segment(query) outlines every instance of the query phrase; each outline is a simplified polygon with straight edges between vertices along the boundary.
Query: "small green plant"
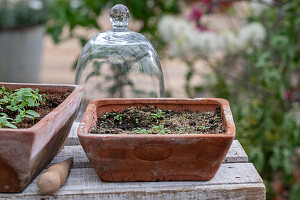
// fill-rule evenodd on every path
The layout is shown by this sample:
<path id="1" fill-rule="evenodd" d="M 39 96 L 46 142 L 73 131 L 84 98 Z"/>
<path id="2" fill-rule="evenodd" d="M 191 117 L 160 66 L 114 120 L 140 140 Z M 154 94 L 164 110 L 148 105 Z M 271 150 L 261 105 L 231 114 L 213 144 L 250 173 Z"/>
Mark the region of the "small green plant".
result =
<path id="1" fill-rule="evenodd" d="M 152 129 L 145 129 L 139 128 L 135 128 L 128 134 L 152 134 Z"/>
<path id="2" fill-rule="evenodd" d="M 158 112 L 153 114 L 152 112 L 151 117 L 154 119 L 161 119 L 165 118 L 165 112 L 161 111 L 163 110 L 158 109 Z"/>
<path id="3" fill-rule="evenodd" d="M 5 127 L 13 128 L 17 128 L 14 124 L 10 123 L 14 120 L 13 119 L 8 117 L 7 114 L 3 113 L 0 113 L 1 117 L 0 118 L 0 128 Z"/>
<path id="4" fill-rule="evenodd" d="M 104 119 L 113 119 L 114 121 L 118 121 L 120 125 L 122 124 L 123 120 L 123 114 L 113 113 L 106 112 L 101 118 Z M 106 123 L 108 122 L 104 122 L 102 123 Z"/>
<path id="5" fill-rule="evenodd" d="M 167 128 L 166 128 L 162 125 L 158 125 L 160 126 L 156 126 L 152 127 L 152 131 L 153 133 L 162 134 L 170 134 L 171 131 Z"/>
<path id="6" fill-rule="evenodd" d="M 102 117 L 104 119 L 105 119 L 113 115 L 113 113 L 106 112 Z"/>
<path id="7" fill-rule="evenodd" d="M 23 88 L 13 91 L 10 89 L 6 90 L 4 86 L 2 86 L 0 92 L 0 128 L 5 127 L 13 128 L 17 128 L 16 125 L 24 120 L 24 118 L 31 118 L 34 124 L 35 117 L 36 118 L 40 117 L 40 115 L 36 112 L 30 109 L 32 107 L 39 106 L 41 102 L 45 100 L 42 95 L 38 93 L 38 89 L 34 90 L 30 88 Z M 15 118 L 11 118 L 3 111 L 7 110 L 5 111 L 11 111 L 12 113 L 16 113 Z"/>
<path id="8" fill-rule="evenodd" d="M 115 120 L 119 121 L 119 124 L 122 124 L 123 119 L 122 116 L 124 115 L 120 114 L 116 114 L 114 117 L 114 121 Z"/>
<path id="9" fill-rule="evenodd" d="M 169 134 L 172 132 L 167 128 L 166 128 L 162 125 L 157 125 L 159 126 L 154 126 L 151 128 L 147 129 L 143 128 L 144 129 L 140 128 L 135 128 L 129 133 L 132 134 Z"/>

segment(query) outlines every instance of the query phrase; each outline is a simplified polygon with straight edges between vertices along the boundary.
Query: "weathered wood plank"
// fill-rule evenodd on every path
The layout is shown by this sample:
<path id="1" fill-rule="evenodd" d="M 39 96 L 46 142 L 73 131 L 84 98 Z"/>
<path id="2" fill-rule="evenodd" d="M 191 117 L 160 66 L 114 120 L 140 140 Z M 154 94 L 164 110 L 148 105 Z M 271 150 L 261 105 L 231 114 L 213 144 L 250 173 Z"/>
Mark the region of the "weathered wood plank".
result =
<path id="1" fill-rule="evenodd" d="M 215 176 L 212 180 L 199 182 L 195 181 L 175 182 L 132 182 L 116 183 L 102 182 L 92 168 L 72 169 L 65 185 L 61 187 L 59 191 L 52 196 L 40 196 L 37 185 L 37 177 L 33 182 L 23 193 L 17 194 L 0 194 L 0 198 L 9 199 L 35 199 L 39 198 L 50 199 L 120 199 L 216 199 L 232 199 L 236 198 L 243 199 L 265 199 L 265 188 L 261 178 L 251 163 L 229 163 L 227 164 L 223 164 Z"/>
<path id="2" fill-rule="evenodd" d="M 49 196 L 39 195 L 41 196 L 26 194 L 22 196 L 6 196 L 2 199 L 13 200 L 17 199 L 24 200 L 34 200 L 38 199 L 45 200 L 52 200 L 56 199 L 63 200 L 89 200 L 93 199 L 98 200 L 98 199 L 105 200 L 129 200 L 127 199 L 146 200 L 160 199 L 167 200 L 192 200 L 199 199 L 203 200 L 212 199 L 225 199 L 252 200 L 262 200 L 266 199 L 266 194 L 265 189 L 263 183 L 256 183 L 252 184 L 237 184 L 221 185 L 211 186 L 191 187 L 187 189 L 183 188 L 171 188 L 163 190 L 153 190 L 151 189 L 147 191 L 137 191 L 119 192 L 111 193 L 104 191 L 100 191 L 93 193 L 89 191 L 85 191 L 81 190 L 74 194 L 56 194 Z"/>
<path id="3" fill-rule="evenodd" d="M 80 145 L 79 139 L 78 139 L 77 135 L 77 131 L 79 124 L 79 122 L 74 122 L 72 127 L 70 131 L 70 133 L 65 145 L 66 146 Z"/>
<path id="4" fill-rule="evenodd" d="M 234 140 L 227 154 L 225 160 L 224 158 L 224 163 L 237 163 L 248 162 L 248 157 L 238 140 Z"/>
<path id="5" fill-rule="evenodd" d="M 92 168 L 92 167 L 81 145 L 76 145 L 78 146 L 65 146 L 57 155 L 47 167 L 47 168 L 52 165 L 56 163 L 60 162 L 67 159 L 71 157 L 74 157 L 72 168 Z"/>

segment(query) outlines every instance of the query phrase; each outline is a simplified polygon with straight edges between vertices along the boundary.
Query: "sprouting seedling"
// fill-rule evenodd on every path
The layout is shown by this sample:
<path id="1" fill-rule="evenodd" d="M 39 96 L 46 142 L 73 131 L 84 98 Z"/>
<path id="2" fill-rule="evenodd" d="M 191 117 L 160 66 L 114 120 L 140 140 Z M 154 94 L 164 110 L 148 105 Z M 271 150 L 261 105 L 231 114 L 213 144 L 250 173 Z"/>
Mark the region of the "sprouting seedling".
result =
<path id="1" fill-rule="evenodd" d="M 17 89 L 12 95 L 12 99 L 13 97 L 14 104 L 17 104 L 20 108 L 27 107 L 38 106 L 41 104 L 39 103 L 43 101 L 42 94 L 41 96 L 38 92 L 38 89 L 34 90 L 30 88 L 20 88 L 22 89 Z"/>
<path id="2" fill-rule="evenodd" d="M 159 108 L 157 113 L 152 113 L 151 116 L 153 119 L 161 119 L 165 117 L 165 112 L 164 112 L 161 110 Z"/>
<path id="3" fill-rule="evenodd" d="M 10 89 L 6 90 L 4 86 L 2 86 L 0 91 L 0 95 L 3 97 L 0 100 L 0 110 L 3 110 L 4 108 L 8 109 L 13 112 L 17 112 L 15 119 L 11 119 L 9 125 L 6 121 L 6 127 L 15 128 L 16 128 L 15 124 L 21 123 L 24 119 L 24 118 L 28 118 L 32 119 L 34 124 L 35 117 L 36 118 L 41 116 L 36 112 L 30 109 L 32 107 L 39 106 L 41 102 L 45 100 L 45 97 L 38 93 L 38 89 L 34 90 L 30 88 L 23 88 L 13 91 Z M 2 114 L 3 119 L 1 120 L 4 120 L 4 113 L 0 113 L 1 114 Z M 2 125 L 4 126 L 4 122 Z"/>
<path id="4" fill-rule="evenodd" d="M 16 117 L 13 122 L 16 124 L 22 122 L 26 116 L 26 118 L 29 118 L 33 120 L 33 125 L 34 123 L 35 118 L 37 118 L 41 116 L 36 112 L 32 110 L 27 110 L 23 109 L 22 111 L 19 111 L 19 113 Z"/>
<path id="5" fill-rule="evenodd" d="M 12 125 L 12 121 L 13 119 L 8 117 L 7 114 L 3 113 L 0 113 L 0 128 L 5 127 L 13 128 L 17 128 L 13 123 Z"/>
<path id="6" fill-rule="evenodd" d="M 145 129 L 139 128 L 135 128 L 128 134 L 152 134 L 152 129 Z"/>
<path id="7" fill-rule="evenodd" d="M 185 132 L 185 128 L 183 127 L 176 127 L 175 129 L 179 132 L 176 134 L 183 134 Z"/>
<path id="8" fill-rule="evenodd" d="M 160 126 L 156 126 L 152 127 L 152 131 L 153 133 L 162 134 L 166 134 L 170 133 L 170 130 L 169 129 L 164 127 L 163 125 L 158 125 Z"/>
<path id="9" fill-rule="evenodd" d="M 142 129 L 138 132 L 136 133 L 143 134 L 152 134 L 152 129 Z"/>
<path id="10" fill-rule="evenodd" d="M 111 113 L 107 112 L 103 115 L 102 114 L 102 118 L 105 119 L 111 115 Z"/>
<path id="11" fill-rule="evenodd" d="M 34 123 L 35 118 L 37 118 L 41 116 L 36 112 L 32 110 L 27 110 L 25 113 L 25 117 L 31 118 L 33 121 L 33 125 Z"/>
<path id="12" fill-rule="evenodd" d="M 122 124 L 123 119 L 122 116 L 124 115 L 120 114 L 116 114 L 114 117 L 114 121 L 115 120 L 119 121 L 119 124 Z"/>

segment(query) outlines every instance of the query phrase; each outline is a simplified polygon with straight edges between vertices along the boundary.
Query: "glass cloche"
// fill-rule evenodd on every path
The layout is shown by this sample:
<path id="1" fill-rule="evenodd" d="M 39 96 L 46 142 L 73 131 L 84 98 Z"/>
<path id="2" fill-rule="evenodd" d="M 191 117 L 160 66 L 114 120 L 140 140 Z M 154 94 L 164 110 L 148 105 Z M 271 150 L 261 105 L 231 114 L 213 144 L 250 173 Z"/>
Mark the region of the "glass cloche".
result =
<path id="1" fill-rule="evenodd" d="M 112 26 L 110 30 L 106 32 L 100 33 L 91 38 L 84 47 L 77 65 L 76 78 L 75 83 L 83 86 L 85 91 L 84 98 L 84 104 L 92 99 L 114 97 L 118 98 L 141 97 L 164 97 L 164 81 L 161 66 L 155 50 L 149 41 L 141 34 L 128 30 L 128 26 L 130 14 L 128 9 L 125 5 L 117 4 L 110 11 L 110 19 Z"/>

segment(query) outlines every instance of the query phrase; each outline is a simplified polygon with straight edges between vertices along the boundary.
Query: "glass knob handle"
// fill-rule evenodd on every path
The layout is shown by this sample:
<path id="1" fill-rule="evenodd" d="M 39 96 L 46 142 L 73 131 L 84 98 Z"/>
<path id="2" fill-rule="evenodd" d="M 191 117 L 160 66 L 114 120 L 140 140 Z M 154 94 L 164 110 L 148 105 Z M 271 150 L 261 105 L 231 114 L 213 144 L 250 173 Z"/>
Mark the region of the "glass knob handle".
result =
<path id="1" fill-rule="evenodd" d="M 130 14 L 129 9 L 125 6 L 121 4 L 118 4 L 111 8 L 110 13 L 110 19 L 112 26 L 112 28 L 123 28 L 127 29 L 127 27 L 129 23 Z"/>

